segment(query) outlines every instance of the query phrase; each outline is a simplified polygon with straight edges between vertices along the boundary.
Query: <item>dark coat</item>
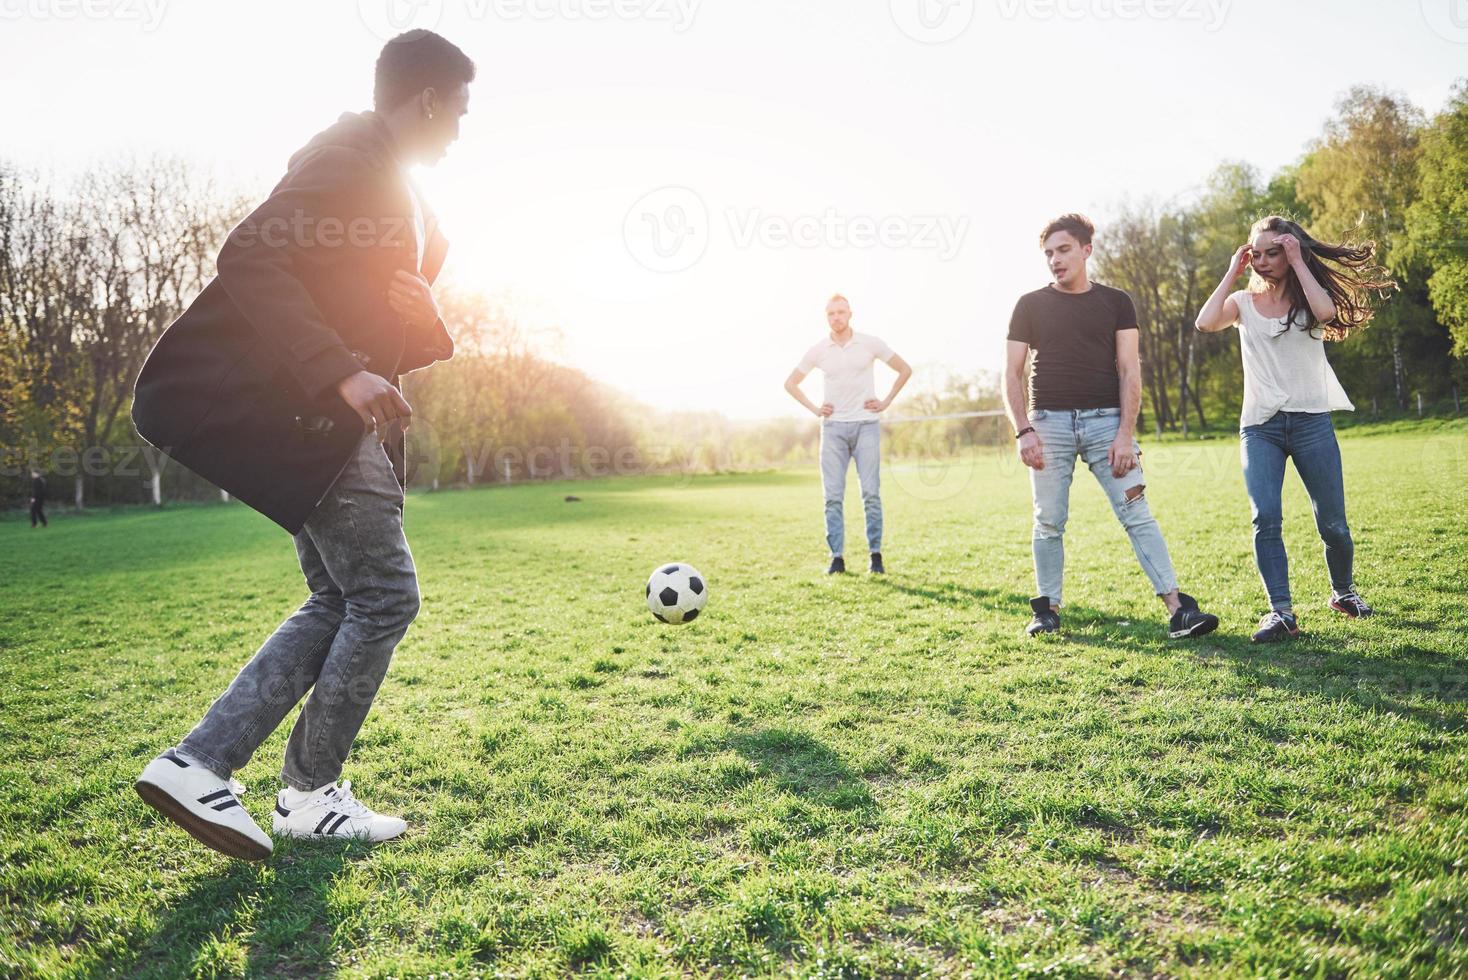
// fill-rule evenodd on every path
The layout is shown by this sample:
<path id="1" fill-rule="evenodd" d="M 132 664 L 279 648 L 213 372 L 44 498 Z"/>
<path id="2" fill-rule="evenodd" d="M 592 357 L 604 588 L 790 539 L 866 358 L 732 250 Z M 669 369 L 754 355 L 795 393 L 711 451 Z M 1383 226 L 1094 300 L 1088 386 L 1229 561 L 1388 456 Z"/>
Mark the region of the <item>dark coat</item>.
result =
<path id="1" fill-rule="evenodd" d="M 420 270 L 411 197 L 389 133 L 379 116 L 348 113 L 292 156 L 286 174 L 263 203 L 229 234 L 217 260 L 218 275 L 159 339 L 139 373 L 132 412 L 137 429 L 149 443 L 290 531 L 297 534 L 352 456 L 365 431 L 360 419 L 335 390 L 338 381 L 364 368 L 398 385 L 398 376 L 452 356 L 454 346 L 441 320 L 428 331 L 409 330 L 389 306 L 385 294 L 396 270 Z M 425 241 L 420 272 L 431 284 L 440 270 L 448 246 L 424 205 Z M 406 482 L 403 442 L 399 435 L 388 446 L 400 482 Z"/>

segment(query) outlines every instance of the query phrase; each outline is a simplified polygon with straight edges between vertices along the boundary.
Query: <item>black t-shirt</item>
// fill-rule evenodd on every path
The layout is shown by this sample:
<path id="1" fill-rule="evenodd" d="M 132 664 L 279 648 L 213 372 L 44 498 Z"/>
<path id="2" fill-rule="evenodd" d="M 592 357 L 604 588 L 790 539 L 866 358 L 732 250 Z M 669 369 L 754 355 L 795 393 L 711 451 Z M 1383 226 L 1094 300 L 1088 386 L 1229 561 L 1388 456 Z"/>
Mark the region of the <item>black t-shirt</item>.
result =
<path id="1" fill-rule="evenodd" d="M 1034 352 L 1030 388 L 1030 409 L 1063 410 L 1120 407 L 1119 375 L 1116 362 L 1116 332 L 1138 327 L 1133 301 L 1125 291 L 1093 282 L 1087 293 L 1071 294 L 1049 286 L 1023 295 L 1014 308 L 1007 339 L 1026 343 Z"/>

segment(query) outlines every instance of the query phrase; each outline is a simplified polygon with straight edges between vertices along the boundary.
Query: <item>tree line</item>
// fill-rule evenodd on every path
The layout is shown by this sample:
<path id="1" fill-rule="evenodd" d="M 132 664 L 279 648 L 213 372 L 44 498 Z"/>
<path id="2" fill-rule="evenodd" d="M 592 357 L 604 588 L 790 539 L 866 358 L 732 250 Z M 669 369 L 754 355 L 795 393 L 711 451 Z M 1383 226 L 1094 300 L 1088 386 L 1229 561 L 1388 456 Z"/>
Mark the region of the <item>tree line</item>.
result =
<path id="1" fill-rule="evenodd" d="M 1233 426 L 1242 396 L 1242 374 L 1232 333 L 1199 335 L 1191 322 L 1256 218 L 1275 212 L 1292 217 L 1322 240 L 1373 239 L 1400 288 L 1367 329 L 1330 348 L 1331 361 L 1358 408 L 1411 413 L 1417 401 L 1454 410 L 1468 359 L 1468 83 L 1460 83 L 1448 107 L 1432 119 L 1399 95 L 1366 86 L 1345 93 L 1323 131 L 1296 162 L 1268 176 L 1243 163 L 1224 163 L 1184 200 L 1124 202 L 1097 238 L 1096 278 L 1132 293 L 1142 329 L 1145 426 L 1183 432 Z M 142 444 L 129 420 L 129 397 L 138 369 L 157 337 L 209 280 L 222 238 L 249 210 L 250 200 L 177 158 L 104 161 L 66 182 L 0 165 L 0 495 L 24 501 L 31 465 L 46 471 L 56 495 L 77 505 L 207 498 L 219 492 Z M 411 480 L 421 486 L 645 473 L 685 473 L 754 468 L 814 458 L 819 431 L 804 419 L 737 424 L 713 412 L 657 412 L 549 356 L 544 336 L 517 321 L 514 301 L 450 288 L 440 294 L 444 317 L 460 348 L 454 360 L 405 379 L 416 422 L 410 433 Z M 889 454 L 939 458 L 979 445 L 1008 445 L 1002 427 L 989 418 L 958 418 L 889 427 Z M 999 408 L 996 379 L 983 374 L 928 377 L 893 412 L 903 416 L 956 415 Z"/>
<path id="2" fill-rule="evenodd" d="M 1449 106 L 1432 120 L 1401 96 L 1366 86 L 1345 93 L 1323 132 L 1296 162 L 1267 177 L 1245 163 L 1224 163 L 1208 176 L 1197 194 L 1185 202 L 1127 202 L 1097 240 L 1096 278 L 1129 291 L 1136 303 L 1141 329 L 1145 415 L 1157 431 L 1232 425 L 1242 399 L 1242 373 L 1233 332 L 1204 335 L 1193 330 L 1193 320 L 1256 219 L 1274 213 L 1294 219 L 1321 241 L 1376 241 L 1379 259 L 1401 288 L 1382 305 L 1370 327 L 1327 347 L 1331 362 L 1359 411 L 1415 412 L 1419 395 L 1425 405 L 1458 410 L 1457 392 L 1468 373 L 1468 88 L 1461 81 Z"/>

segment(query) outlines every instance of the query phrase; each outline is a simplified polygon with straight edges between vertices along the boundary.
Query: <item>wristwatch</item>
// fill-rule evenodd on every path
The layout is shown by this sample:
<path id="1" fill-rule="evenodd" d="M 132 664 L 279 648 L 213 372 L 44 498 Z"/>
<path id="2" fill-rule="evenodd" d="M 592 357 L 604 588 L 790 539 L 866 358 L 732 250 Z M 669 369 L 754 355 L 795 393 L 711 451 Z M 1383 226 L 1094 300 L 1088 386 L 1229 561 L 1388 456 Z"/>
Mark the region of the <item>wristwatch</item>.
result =
<path id="1" fill-rule="evenodd" d="M 1025 435 L 1036 431 L 1033 426 L 1027 426 L 1016 433 L 1014 438 L 1017 440 L 1021 438 Z"/>

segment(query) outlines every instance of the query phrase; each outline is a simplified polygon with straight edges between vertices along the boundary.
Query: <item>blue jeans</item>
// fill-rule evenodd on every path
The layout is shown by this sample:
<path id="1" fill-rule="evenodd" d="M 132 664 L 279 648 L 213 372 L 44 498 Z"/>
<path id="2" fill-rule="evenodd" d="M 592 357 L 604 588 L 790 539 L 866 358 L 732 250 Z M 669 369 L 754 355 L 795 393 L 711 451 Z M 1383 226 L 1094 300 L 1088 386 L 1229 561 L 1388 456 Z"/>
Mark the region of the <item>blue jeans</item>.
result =
<path id="1" fill-rule="evenodd" d="M 1256 562 L 1273 610 L 1292 608 L 1287 556 L 1282 536 L 1282 490 L 1286 459 L 1291 458 L 1311 500 L 1317 530 L 1324 544 L 1325 559 L 1332 586 L 1339 594 L 1353 589 L 1353 543 L 1346 518 L 1341 456 L 1329 413 L 1279 412 L 1265 423 L 1241 428 L 1241 453 L 1245 483 L 1251 504 Z"/>
<path id="2" fill-rule="evenodd" d="M 287 786 L 308 791 L 336 781 L 396 649 L 420 607 L 415 567 L 402 528 L 403 490 L 377 437 L 370 433 L 293 541 L 310 594 L 302 606 L 271 635 L 178 747 L 224 778 L 243 766 L 304 696 L 306 701 L 287 742 L 282 776 Z"/>
<path id="3" fill-rule="evenodd" d="M 833 556 L 844 555 L 844 525 L 843 504 L 848 466 L 851 460 L 855 461 L 864 506 L 868 547 L 871 552 L 881 551 L 883 520 L 879 489 L 880 425 L 877 421 L 841 422 L 826 420 L 822 425 L 820 460 L 823 487 L 827 544 Z"/>
<path id="4" fill-rule="evenodd" d="M 1157 595 L 1166 595 L 1179 587 L 1162 533 L 1142 492 L 1145 486 L 1140 464 L 1120 479 L 1113 476 L 1107 452 L 1121 427 L 1119 408 L 1075 410 L 1034 410 L 1029 419 L 1043 442 L 1045 469 L 1030 471 L 1034 506 L 1033 549 L 1038 591 L 1057 607 L 1061 604 L 1064 566 L 1063 535 L 1068 518 L 1069 494 L 1077 457 L 1091 469 L 1130 539 L 1137 558 Z"/>

